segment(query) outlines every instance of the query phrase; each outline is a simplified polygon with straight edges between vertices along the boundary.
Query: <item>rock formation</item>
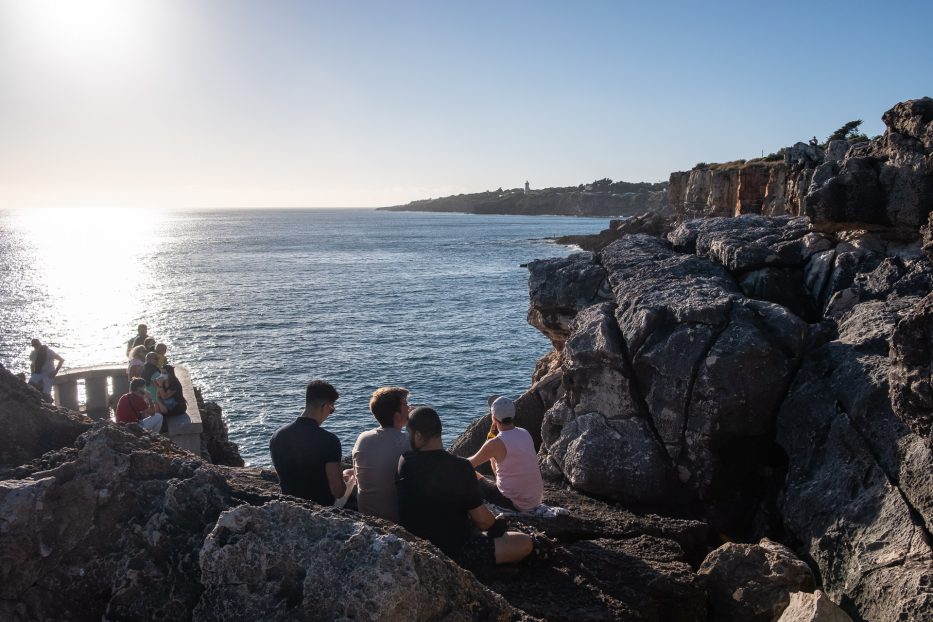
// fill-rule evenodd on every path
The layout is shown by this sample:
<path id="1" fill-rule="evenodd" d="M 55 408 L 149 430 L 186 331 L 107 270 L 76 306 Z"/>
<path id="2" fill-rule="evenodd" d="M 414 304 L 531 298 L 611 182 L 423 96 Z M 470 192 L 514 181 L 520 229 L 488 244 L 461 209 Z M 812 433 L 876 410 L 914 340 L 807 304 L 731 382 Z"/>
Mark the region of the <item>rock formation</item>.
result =
<path id="1" fill-rule="evenodd" d="M 930 354 L 933 350 L 933 267 L 929 261 L 933 136 L 933 99 L 901 103 L 883 115 L 887 128 L 883 137 L 856 145 L 830 143 L 825 149 L 800 144 L 786 151 L 784 163 L 707 167 L 671 177 L 671 196 L 680 224 L 665 237 L 624 233 L 592 253 L 530 263 L 528 321 L 550 338 L 555 350 L 545 360 L 551 391 L 536 391 L 543 410 L 540 457 L 544 474 L 585 492 L 622 501 L 629 506 L 704 517 L 719 534 L 753 543 L 767 535 L 789 545 L 815 569 L 817 586 L 855 619 L 889 620 L 933 618 L 933 413 Z M 725 613 L 710 584 L 711 612 L 726 619 L 748 619 L 751 614 Z M 763 617 L 775 619 L 786 602 Z M 784 595 L 801 588 L 787 585 Z"/>

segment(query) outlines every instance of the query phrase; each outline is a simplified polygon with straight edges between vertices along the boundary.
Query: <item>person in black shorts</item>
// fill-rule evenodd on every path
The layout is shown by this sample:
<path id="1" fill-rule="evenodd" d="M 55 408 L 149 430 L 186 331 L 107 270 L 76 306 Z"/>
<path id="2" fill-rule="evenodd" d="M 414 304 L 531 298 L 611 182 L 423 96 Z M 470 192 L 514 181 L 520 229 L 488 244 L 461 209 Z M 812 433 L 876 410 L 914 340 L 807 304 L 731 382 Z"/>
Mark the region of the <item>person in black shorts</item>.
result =
<path id="1" fill-rule="evenodd" d="M 473 468 L 467 460 L 452 455 L 445 450 L 441 438 L 442 429 L 439 415 L 430 407 L 418 407 L 410 413 L 407 426 L 409 438 L 413 451 L 407 452 L 400 458 L 396 483 L 398 491 L 400 519 L 402 526 L 415 535 L 430 541 L 462 566 L 471 567 L 517 562 L 528 556 L 533 550 L 533 539 L 524 533 L 507 531 L 507 522 L 502 518 L 495 518 L 485 505 Z"/>
<path id="2" fill-rule="evenodd" d="M 332 433 L 321 428 L 321 424 L 335 412 L 335 403 L 340 395 L 332 385 L 321 380 L 314 380 L 307 385 L 305 407 L 300 416 L 293 422 L 284 426 L 275 432 L 270 441 L 270 451 L 273 464 L 278 475 L 283 493 L 314 501 L 322 505 L 333 505 L 336 498 L 342 497 L 346 489 L 341 466 L 342 453 L 340 440 Z"/>

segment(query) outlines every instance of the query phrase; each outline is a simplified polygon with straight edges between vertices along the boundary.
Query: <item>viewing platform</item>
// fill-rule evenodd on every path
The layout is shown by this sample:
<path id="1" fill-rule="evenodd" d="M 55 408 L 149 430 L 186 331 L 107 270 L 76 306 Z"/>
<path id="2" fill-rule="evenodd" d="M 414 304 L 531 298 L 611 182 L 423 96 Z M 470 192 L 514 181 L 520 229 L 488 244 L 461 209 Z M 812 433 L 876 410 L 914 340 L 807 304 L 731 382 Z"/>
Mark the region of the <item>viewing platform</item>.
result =
<path id="1" fill-rule="evenodd" d="M 111 418 L 111 404 L 115 407 L 116 401 L 129 390 L 129 381 L 127 377 L 126 366 L 102 365 L 63 370 L 54 378 L 53 395 L 55 404 L 82 413 L 93 419 L 103 420 Z M 202 421 L 190 375 L 186 368 L 179 366 L 174 366 L 175 375 L 181 383 L 183 393 L 187 402 L 187 411 L 183 414 L 164 417 L 168 427 L 167 436 L 179 447 L 196 454 L 201 454 L 201 445 Z"/>

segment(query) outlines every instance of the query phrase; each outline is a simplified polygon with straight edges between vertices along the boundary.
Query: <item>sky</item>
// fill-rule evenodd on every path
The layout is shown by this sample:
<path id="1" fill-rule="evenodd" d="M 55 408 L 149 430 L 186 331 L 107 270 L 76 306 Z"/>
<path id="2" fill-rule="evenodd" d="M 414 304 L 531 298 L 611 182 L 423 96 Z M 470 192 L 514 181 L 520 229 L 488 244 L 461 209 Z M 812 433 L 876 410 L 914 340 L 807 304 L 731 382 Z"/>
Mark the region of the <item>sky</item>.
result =
<path id="1" fill-rule="evenodd" d="M 784 1 L 772 2 L 485 1 L 455 2 L 262 0 L 0 0 L 0 208 L 63 207 L 370 207 L 399 204 L 418 199 L 532 184 L 532 188 L 574 185 L 605 177 L 627 181 L 660 181 L 695 164 L 758 157 L 814 135 L 822 139 L 848 120 L 863 119 L 867 135 L 882 133 L 881 114 L 899 101 L 933 95 L 933 58 L 928 51 L 933 2 Z"/>

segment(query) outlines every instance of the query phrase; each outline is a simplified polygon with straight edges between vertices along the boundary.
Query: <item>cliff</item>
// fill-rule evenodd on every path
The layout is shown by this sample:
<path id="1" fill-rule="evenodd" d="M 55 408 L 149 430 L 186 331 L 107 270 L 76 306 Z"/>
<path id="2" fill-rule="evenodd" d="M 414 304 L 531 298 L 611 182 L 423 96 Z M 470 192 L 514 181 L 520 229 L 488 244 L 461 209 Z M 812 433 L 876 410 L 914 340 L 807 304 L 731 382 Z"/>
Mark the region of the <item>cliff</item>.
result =
<path id="1" fill-rule="evenodd" d="M 540 361 L 530 389 L 518 400 L 520 425 L 536 430 L 542 471 L 553 481 L 634 508 L 701 519 L 725 539 L 766 548 L 769 538 L 783 543 L 815 570 L 816 587 L 858 621 L 933 618 L 933 408 L 930 354 L 933 349 L 933 241 L 933 99 L 900 103 L 883 115 L 887 130 L 881 138 L 855 145 L 794 146 L 784 162 L 703 166 L 671 176 L 672 227 L 650 236 L 619 223 L 596 245 L 597 252 L 530 263 L 528 321 L 550 339 L 555 349 Z M 745 588 L 722 600 L 714 578 L 723 573 L 703 569 L 726 553 L 727 544 L 708 556 L 699 572 L 707 577 L 711 615 L 717 619 L 776 619 L 797 596 L 739 614 L 734 608 Z M 474 427 L 456 445 L 465 454 L 482 441 Z"/>
<path id="2" fill-rule="evenodd" d="M 434 199 L 414 201 L 406 205 L 381 208 L 390 211 L 412 211 L 455 212 L 485 214 L 590 216 L 597 217 L 630 216 L 647 210 L 658 211 L 665 209 L 667 202 L 667 183 L 655 184 L 617 182 L 595 187 L 589 186 L 554 188 L 524 192 L 519 189 L 459 195 Z"/>

